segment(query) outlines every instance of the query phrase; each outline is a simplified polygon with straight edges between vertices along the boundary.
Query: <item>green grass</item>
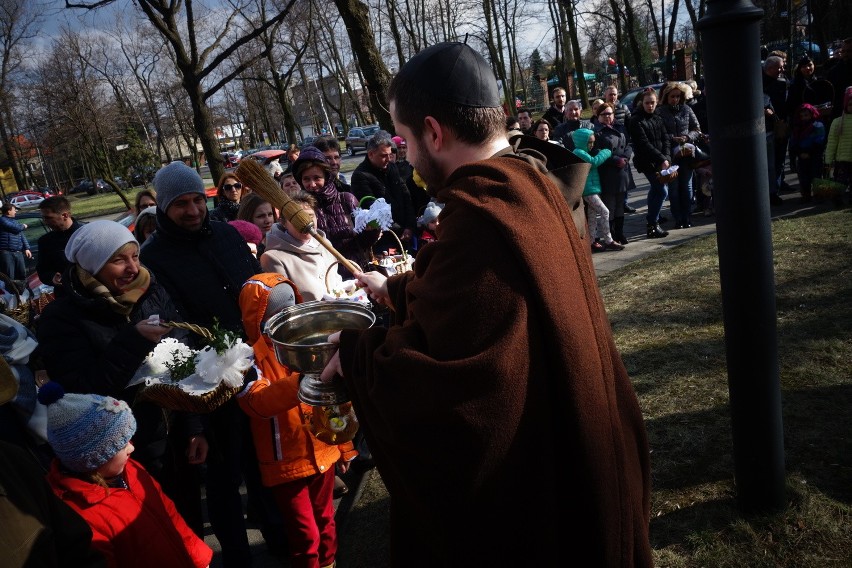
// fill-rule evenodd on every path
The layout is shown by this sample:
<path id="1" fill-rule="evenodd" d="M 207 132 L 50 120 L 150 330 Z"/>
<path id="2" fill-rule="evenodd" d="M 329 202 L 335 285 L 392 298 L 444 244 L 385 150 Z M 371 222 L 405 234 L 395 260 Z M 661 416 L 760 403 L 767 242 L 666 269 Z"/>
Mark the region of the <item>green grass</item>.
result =
<path id="1" fill-rule="evenodd" d="M 838 568 L 852 565 L 852 342 L 852 213 L 849 209 L 777 221 L 772 224 L 780 375 L 786 463 L 786 510 L 777 514 L 746 517 L 737 509 L 717 246 L 714 235 L 690 241 L 684 245 L 633 263 L 623 270 L 600 277 L 600 285 L 617 344 L 637 392 L 648 430 L 653 480 L 650 531 L 655 563 L 659 567 L 803 567 Z M 339 559 L 341 566 L 387 566 L 388 496 L 377 472 L 372 471 L 363 496 L 341 527 Z"/>
<path id="2" fill-rule="evenodd" d="M 85 218 L 115 213 L 116 214 L 126 211 L 127 208 L 119 196 L 115 192 L 106 193 L 89 196 L 84 193 L 78 193 L 67 196 L 70 202 L 72 214 L 75 218 L 83 219 Z M 126 193 L 128 200 L 132 206 L 137 192 L 143 188 L 135 188 L 127 191 Z"/>

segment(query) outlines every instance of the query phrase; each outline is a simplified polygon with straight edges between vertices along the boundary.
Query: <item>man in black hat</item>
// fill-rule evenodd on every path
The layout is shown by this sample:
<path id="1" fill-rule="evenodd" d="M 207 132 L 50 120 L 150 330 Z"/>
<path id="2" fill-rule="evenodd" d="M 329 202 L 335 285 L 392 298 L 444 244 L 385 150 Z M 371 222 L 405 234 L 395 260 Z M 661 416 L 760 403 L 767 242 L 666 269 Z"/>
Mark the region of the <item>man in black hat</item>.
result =
<path id="1" fill-rule="evenodd" d="M 495 75 L 483 57 L 462 43 L 443 43 L 427 48 L 409 60 L 391 83 L 388 99 L 396 131 L 408 141 L 409 157 L 435 200 L 443 204 L 437 238 L 420 249 L 414 270 L 387 278 L 374 272 L 357 276 L 372 296 L 395 311 L 394 325 L 332 334 L 341 347 L 322 374 L 323 381 L 342 374 L 374 458 L 391 497 L 391 563 L 395 566 L 536 566 L 556 563 L 592 566 L 652 566 L 648 537 L 650 478 L 647 438 L 637 399 L 612 338 L 586 240 L 581 239 L 564 196 L 539 165 L 514 153 L 508 143 Z M 584 174 L 566 184 L 583 186 Z"/>

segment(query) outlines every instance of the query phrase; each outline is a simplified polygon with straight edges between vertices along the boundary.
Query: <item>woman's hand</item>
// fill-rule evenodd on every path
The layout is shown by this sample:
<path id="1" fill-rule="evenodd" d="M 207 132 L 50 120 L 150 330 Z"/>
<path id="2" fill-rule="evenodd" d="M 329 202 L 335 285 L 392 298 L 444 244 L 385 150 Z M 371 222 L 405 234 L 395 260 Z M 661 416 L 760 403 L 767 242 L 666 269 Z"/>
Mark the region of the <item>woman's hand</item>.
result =
<path id="1" fill-rule="evenodd" d="M 355 275 L 361 287 L 365 289 L 369 296 L 376 301 L 390 307 L 391 304 L 387 289 L 387 277 L 377 271 L 365 272 Z"/>
<path id="2" fill-rule="evenodd" d="M 147 320 L 144 320 L 137 323 L 135 327 L 142 337 L 154 343 L 158 343 L 163 336 L 169 333 L 170 328 L 161 326 L 157 323 L 151 323 Z"/>
<path id="3" fill-rule="evenodd" d="M 337 473 L 341 475 L 346 474 L 350 468 L 351 462 L 341 457 L 336 463 L 337 468 Z"/>

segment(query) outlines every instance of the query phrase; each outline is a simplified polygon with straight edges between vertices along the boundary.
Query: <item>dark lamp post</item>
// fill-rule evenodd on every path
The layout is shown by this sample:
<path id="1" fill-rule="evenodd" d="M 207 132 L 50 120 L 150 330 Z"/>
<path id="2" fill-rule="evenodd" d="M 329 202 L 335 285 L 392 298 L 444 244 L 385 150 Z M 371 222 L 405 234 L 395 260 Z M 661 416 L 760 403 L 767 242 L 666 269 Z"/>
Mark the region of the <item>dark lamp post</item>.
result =
<path id="1" fill-rule="evenodd" d="M 706 14 L 698 23 L 702 41 L 701 50 L 708 90 L 707 103 L 713 167 L 719 257 L 737 495 L 741 511 L 748 513 L 761 513 L 782 510 L 785 505 L 785 471 L 778 358 L 775 295 L 768 184 L 766 142 L 760 59 L 759 24 L 764 12 L 747 0 L 708 0 Z M 728 95 L 730 85 L 736 85 L 738 95 L 734 101 Z"/>

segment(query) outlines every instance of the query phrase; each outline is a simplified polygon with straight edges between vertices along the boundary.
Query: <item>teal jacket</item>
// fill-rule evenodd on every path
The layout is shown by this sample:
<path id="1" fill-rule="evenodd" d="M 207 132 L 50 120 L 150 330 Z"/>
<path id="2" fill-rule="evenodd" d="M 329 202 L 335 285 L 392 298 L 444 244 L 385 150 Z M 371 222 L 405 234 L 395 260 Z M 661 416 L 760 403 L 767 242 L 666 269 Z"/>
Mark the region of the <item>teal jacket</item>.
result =
<path id="1" fill-rule="evenodd" d="M 612 152 L 608 149 L 601 149 L 593 156 L 587 152 L 589 137 L 594 134 L 592 130 L 582 128 L 573 131 L 571 134 L 574 142 L 574 148 L 573 153 L 584 161 L 590 163 L 592 166 L 587 177 L 584 188 L 583 196 L 587 196 L 601 193 L 600 176 L 599 178 L 598 167 L 611 157 Z"/>

